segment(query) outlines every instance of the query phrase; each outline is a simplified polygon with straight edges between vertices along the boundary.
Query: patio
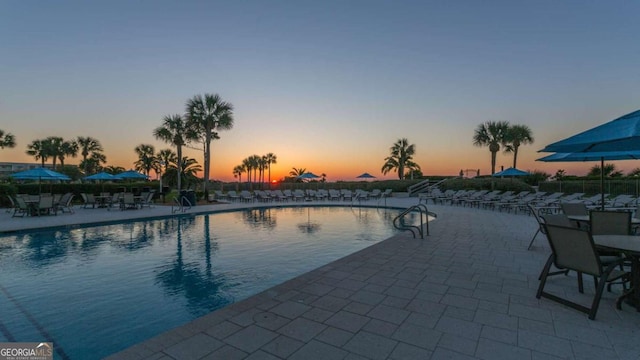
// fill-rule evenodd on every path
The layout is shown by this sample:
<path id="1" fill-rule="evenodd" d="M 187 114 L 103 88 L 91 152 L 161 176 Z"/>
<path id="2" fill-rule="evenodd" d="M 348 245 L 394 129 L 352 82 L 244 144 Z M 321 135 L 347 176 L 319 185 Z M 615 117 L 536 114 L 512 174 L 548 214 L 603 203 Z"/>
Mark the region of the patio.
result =
<path id="1" fill-rule="evenodd" d="M 471 208 L 429 205 L 429 210 L 438 214 L 438 219 L 430 223 L 431 236 L 424 240 L 411 238 L 411 234 L 401 234 L 291 280 L 113 355 L 109 359 L 487 359 L 637 359 L 640 355 L 640 314 L 625 304 L 622 311 L 616 311 L 614 303 L 620 287 L 604 295 L 595 321 L 588 320 L 586 315 L 546 299 L 536 300 L 537 277 L 550 252 L 543 236 L 539 236 L 530 252 L 525 249 L 538 225 L 533 217 Z M 171 214 L 169 207 L 157 206 L 143 212 L 112 212 L 79 208 L 75 214 L 52 217 L 58 224 L 91 221 L 112 221 L 143 216 L 159 216 Z M 594 291 L 590 280 L 586 280 L 584 296 L 578 293 L 575 276 L 553 276 L 546 288 L 585 304 L 590 301 Z M 0 217 L 0 231 L 7 231 L 7 226 L 36 224 L 30 219 L 12 219 L 4 212 Z M 189 212 L 246 207 L 245 203 L 193 207 Z M 388 205 L 406 206 L 417 203 L 417 198 L 389 198 Z"/>

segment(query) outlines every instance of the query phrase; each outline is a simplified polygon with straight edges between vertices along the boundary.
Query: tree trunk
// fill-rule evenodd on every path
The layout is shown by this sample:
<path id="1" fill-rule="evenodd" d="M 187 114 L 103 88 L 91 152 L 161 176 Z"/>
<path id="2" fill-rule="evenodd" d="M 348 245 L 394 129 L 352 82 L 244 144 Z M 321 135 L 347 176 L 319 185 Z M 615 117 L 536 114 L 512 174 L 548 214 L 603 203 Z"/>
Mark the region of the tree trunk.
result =
<path id="1" fill-rule="evenodd" d="M 491 174 L 493 175 L 495 173 L 496 157 L 497 152 L 492 151 L 491 154 Z"/>
<path id="2" fill-rule="evenodd" d="M 514 154 L 513 161 L 513 168 L 517 168 L 516 163 L 517 163 L 518 147 L 516 146 L 514 146 L 513 153 Z"/>
<path id="3" fill-rule="evenodd" d="M 205 198 L 209 199 L 208 198 L 208 189 L 210 172 L 211 144 L 211 140 L 212 136 L 211 133 L 211 129 L 207 129 L 205 137 L 204 165 L 204 190 Z"/>
<path id="4" fill-rule="evenodd" d="M 177 176 L 177 180 L 178 196 L 180 196 L 181 187 L 181 183 L 182 163 L 182 148 L 181 146 L 177 146 L 177 157 L 178 155 L 177 168 L 178 172 Z M 180 202 L 181 201 L 183 200 L 179 198 Z"/>

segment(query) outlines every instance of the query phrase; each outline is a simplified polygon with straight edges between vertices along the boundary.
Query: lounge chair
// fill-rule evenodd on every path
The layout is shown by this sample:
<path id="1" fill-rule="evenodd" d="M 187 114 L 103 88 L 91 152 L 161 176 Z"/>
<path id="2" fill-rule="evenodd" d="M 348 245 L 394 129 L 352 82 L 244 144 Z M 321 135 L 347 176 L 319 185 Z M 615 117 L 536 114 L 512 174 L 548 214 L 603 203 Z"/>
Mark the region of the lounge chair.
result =
<path id="1" fill-rule="evenodd" d="M 274 199 L 271 196 L 264 191 L 258 190 L 254 191 L 256 198 L 259 202 L 270 202 Z M 251 201 L 253 201 L 252 198 Z"/>
<path id="2" fill-rule="evenodd" d="M 300 189 L 297 189 L 293 191 L 293 200 L 296 201 L 304 201 L 306 197 L 306 195 L 304 191 Z"/>
<path id="3" fill-rule="evenodd" d="M 65 193 L 54 205 L 56 209 L 56 211 L 59 211 L 63 213 L 68 212 L 68 213 L 73 214 L 74 212 L 72 202 L 74 195 L 73 193 L 69 192 L 70 193 Z"/>
<path id="4" fill-rule="evenodd" d="M 135 197 L 133 193 L 124 193 L 120 202 L 120 209 L 122 210 L 133 209 L 137 209 L 139 204 L 135 201 Z"/>
<path id="5" fill-rule="evenodd" d="M 94 208 L 96 207 L 96 200 L 94 195 L 93 194 L 85 193 L 81 193 L 81 196 L 83 200 L 85 210 L 88 206 L 92 206 L 90 207 Z"/>
<path id="6" fill-rule="evenodd" d="M 341 189 L 340 192 L 341 192 L 342 200 L 345 201 L 351 201 L 353 196 L 351 190 L 345 189 Z"/>
<path id="7" fill-rule="evenodd" d="M 35 208 L 35 210 L 34 214 L 38 216 L 43 215 L 48 215 L 52 214 L 57 215 L 56 208 L 53 201 L 53 196 L 40 196 L 39 202 Z"/>
<path id="8" fill-rule="evenodd" d="M 26 202 L 24 198 L 20 196 L 16 196 L 16 205 L 12 217 L 19 217 L 17 216 L 23 217 L 26 215 L 30 214 L 31 210 L 31 208 Z"/>
<path id="9" fill-rule="evenodd" d="M 231 190 L 227 192 L 227 196 L 230 201 L 235 201 L 240 200 L 240 196 L 233 190 Z"/>
<path id="10" fill-rule="evenodd" d="M 374 199 L 379 199 L 381 197 L 382 193 L 383 192 L 379 189 L 374 189 L 370 192 L 369 197 L 369 198 Z M 426 204 L 426 201 L 425 202 Z"/>
<path id="11" fill-rule="evenodd" d="M 215 190 L 214 193 L 214 199 L 217 200 L 226 200 L 228 198 L 226 194 L 225 194 L 220 190 Z"/>
<path id="12" fill-rule="evenodd" d="M 610 264 L 604 268 L 597 253 L 593 239 L 589 232 L 571 227 L 556 226 L 546 224 L 545 228 L 552 249 L 552 253 L 543 269 L 537 293 L 536 298 L 544 297 L 588 314 L 589 319 L 594 320 L 597 312 L 604 287 L 608 282 L 616 280 L 626 276 L 626 272 L 614 270 L 616 266 L 622 264 L 622 260 Z M 574 270 L 578 272 L 592 275 L 596 280 L 596 291 L 591 306 L 587 307 L 553 294 L 543 291 L 553 264 L 562 269 Z"/>
<path id="13" fill-rule="evenodd" d="M 244 202 L 253 202 L 254 200 L 254 196 L 250 192 L 246 190 L 242 190 L 240 193 L 240 200 Z"/>
<path id="14" fill-rule="evenodd" d="M 329 189 L 328 194 L 328 199 L 330 200 L 334 200 L 336 201 L 341 199 L 341 195 L 339 191 L 334 189 Z"/>
<path id="15" fill-rule="evenodd" d="M 277 201 L 284 202 L 288 200 L 288 197 L 280 190 L 275 190 L 271 193 L 274 195 L 274 199 Z"/>
<path id="16" fill-rule="evenodd" d="M 151 208 L 153 204 L 153 200 L 155 193 L 155 191 L 151 190 L 153 191 L 147 192 L 142 194 L 139 203 L 139 207 L 142 208 L 146 206 L 146 207 Z"/>

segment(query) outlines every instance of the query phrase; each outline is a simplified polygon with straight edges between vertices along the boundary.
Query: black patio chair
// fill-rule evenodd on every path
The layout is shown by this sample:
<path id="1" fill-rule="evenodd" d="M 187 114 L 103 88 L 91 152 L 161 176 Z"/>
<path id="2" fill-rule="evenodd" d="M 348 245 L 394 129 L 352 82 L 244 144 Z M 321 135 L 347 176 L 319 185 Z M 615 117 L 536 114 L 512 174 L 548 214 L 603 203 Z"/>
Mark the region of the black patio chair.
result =
<path id="1" fill-rule="evenodd" d="M 588 314 L 589 319 L 595 319 L 605 285 L 626 275 L 626 272 L 614 270 L 622 261 L 613 262 L 604 268 L 597 253 L 593 239 L 589 232 L 572 227 L 568 227 L 545 224 L 545 230 L 552 249 L 552 253 L 544 267 L 537 293 L 536 298 L 544 297 Z M 594 276 L 596 283 L 596 291 L 591 306 L 588 307 L 544 291 L 551 267 L 554 264 L 561 268 L 576 271 Z"/>

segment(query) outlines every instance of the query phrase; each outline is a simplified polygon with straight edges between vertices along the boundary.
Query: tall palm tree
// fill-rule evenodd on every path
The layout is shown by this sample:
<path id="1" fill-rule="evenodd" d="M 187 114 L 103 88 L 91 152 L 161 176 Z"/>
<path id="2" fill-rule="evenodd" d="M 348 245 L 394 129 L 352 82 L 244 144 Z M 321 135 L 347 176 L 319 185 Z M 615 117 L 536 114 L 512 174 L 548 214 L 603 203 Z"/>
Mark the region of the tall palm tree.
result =
<path id="1" fill-rule="evenodd" d="M 506 140 L 505 153 L 513 153 L 513 167 L 516 168 L 517 158 L 518 154 L 518 150 L 521 145 L 532 144 L 534 140 L 531 129 L 525 125 L 513 125 L 509 127 L 506 136 Z"/>
<path id="2" fill-rule="evenodd" d="M 484 146 L 488 146 L 491 154 L 491 174 L 495 174 L 496 156 L 497 152 L 500 151 L 500 146 L 505 145 L 507 133 L 510 126 L 508 122 L 502 121 L 493 122 L 492 120 L 479 125 L 475 130 L 473 138 L 473 144 L 480 147 Z"/>
<path id="3" fill-rule="evenodd" d="M 4 149 L 5 147 L 8 148 L 13 148 L 16 146 L 15 137 L 14 135 L 10 133 L 6 133 L 2 130 L 0 130 L 0 148 Z"/>
<path id="4" fill-rule="evenodd" d="M 165 173 L 169 164 L 177 162 L 177 155 L 173 150 L 169 149 L 164 149 L 159 151 L 155 156 L 156 160 L 156 168 L 154 168 L 162 183 L 162 174 Z"/>
<path id="5" fill-rule="evenodd" d="M 153 145 L 145 144 L 139 144 L 134 150 L 138 156 L 138 160 L 134 162 L 135 170 L 142 172 L 149 177 L 151 169 L 157 168 L 156 164 L 157 160 L 155 156 L 155 149 Z"/>
<path id="6" fill-rule="evenodd" d="M 183 166 L 182 162 L 183 158 L 182 153 L 182 147 L 185 145 L 195 137 L 194 133 L 189 129 L 185 120 L 180 114 L 170 115 L 164 117 L 162 126 L 159 127 L 154 130 L 154 136 L 158 139 L 170 144 L 176 147 L 177 159 L 177 173 L 178 175 L 183 173 Z M 177 187 L 179 193 L 181 190 L 181 176 L 177 176 Z"/>
<path id="7" fill-rule="evenodd" d="M 82 162 L 86 165 L 90 164 L 86 161 L 92 153 L 100 153 L 104 151 L 103 147 L 97 139 L 90 137 L 85 137 L 79 136 L 77 139 L 77 143 L 79 148 L 80 154 L 82 157 Z M 87 167 L 83 167 L 85 175 L 89 175 Z"/>
<path id="8" fill-rule="evenodd" d="M 191 127 L 197 132 L 199 140 L 204 143 L 204 180 L 205 196 L 208 196 L 208 189 L 210 170 L 211 148 L 211 141 L 220 137 L 217 132 L 221 130 L 230 130 L 233 126 L 233 105 L 222 100 L 218 94 L 204 94 L 204 97 L 198 94 L 186 102 L 186 111 L 189 127 Z"/>
<path id="9" fill-rule="evenodd" d="M 51 136 L 44 140 L 48 149 L 49 154 L 52 159 L 53 169 L 56 170 L 56 166 L 57 160 L 62 153 L 62 144 L 64 141 L 63 137 Z"/>
<path id="10" fill-rule="evenodd" d="M 274 153 L 269 153 L 265 155 L 264 154 L 263 159 L 266 161 L 268 170 L 268 177 L 269 187 L 271 187 L 271 164 L 277 164 L 277 157 Z"/>
<path id="11" fill-rule="evenodd" d="M 253 169 L 253 181 L 256 182 L 258 178 L 257 177 L 257 173 L 260 167 L 261 159 L 262 158 L 258 155 L 253 154 L 255 155 L 250 156 L 248 159 L 251 165 L 251 169 Z M 251 183 L 251 189 L 253 189 L 253 183 Z"/>
<path id="12" fill-rule="evenodd" d="M 233 168 L 233 175 L 238 178 L 238 183 L 241 183 L 241 177 L 243 172 L 245 172 L 245 168 L 244 165 L 238 165 Z"/>
<path id="13" fill-rule="evenodd" d="M 61 168 L 64 168 L 64 162 L 66 157 L 68 156 L 72 157 L 76 157 L 78 153 L 78 145 L 76 141 L 72 140 L 67 140 L 69 141 L 63 141 L 60 147 L 60 152 L 58 155 L 59 161 L 60 159 L 60 164 Z"/>
<path id="14" fill-rule="evenodd" d="M 43 168 L 50 155 L 49 148 L 46 141 L 42 140 L 33 140 L 28 146 L 27 144 L 27 149 L 26 154 L 34 157 L 36 161 L 39 160 L 41 161 L 41 165 Z"/>
<path id="15" fill-rule="evenodd" d="M 416 148 L 414 144 L 410 144 L 407 138 L 397 139 L 390 149 L 390 156 L 386 158 L 384 163 L 381 169 L 382 173 L 386 175 L 390 170 L 397 171 L 400 180 L 403 180 L 405 175 L 405 169 L 420 169 L 419 165 L 413 161 L 413 156 L 415 153 Z"/>
<path id="16" fill-rule="evenodd" d="M 247 182 L 250 183 L 251 183 L 251 172 L 253 168 L 253 165 L 251 160 L 250 157 L 248 157 L 244 159 L 243 158 L 242 165 L 247 173 Z"/>

